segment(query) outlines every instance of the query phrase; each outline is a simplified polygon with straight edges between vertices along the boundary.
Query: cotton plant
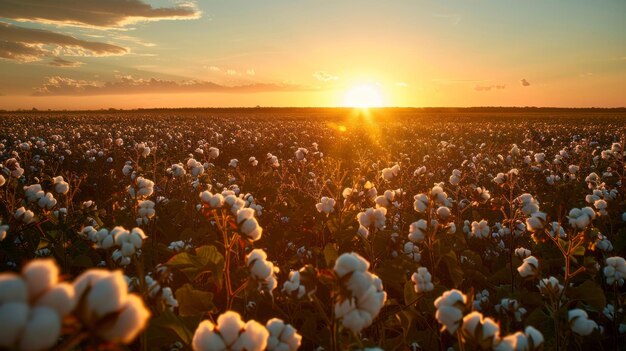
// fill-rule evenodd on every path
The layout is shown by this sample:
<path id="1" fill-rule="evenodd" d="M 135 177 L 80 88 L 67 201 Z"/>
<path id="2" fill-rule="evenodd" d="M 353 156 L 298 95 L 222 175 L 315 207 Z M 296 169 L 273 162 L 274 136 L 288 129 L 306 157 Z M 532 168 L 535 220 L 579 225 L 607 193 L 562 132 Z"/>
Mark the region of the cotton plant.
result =
<path id="1" fill-rule="evenodd" d="M 355 333 L 359 332 L 363 329 L 371 324 L 380 311 L 386 301 L 387 295 L 383 289 L 382 282 L 378 277 L 368 271 L 369 266 L 369 262 L 359 255 L 355 253 L 345 253 L 337 258 L 333 270 L 341 282 L 341 289 L 346 293 L 337 295 L 334 307 L 335 317 L 346 328 Z"/>
<path id="2" fill-rule="evenodd" d="M 65 326 L 71 320 L 75 320 L 79 329 L 77 343 L 91 336 L 110 343 L 130 344 L 145 327 L 150 314 L 140 297 L 128 293 L 128 287 L 120 271 L 113 272 L 95 269 L 88 270 L 72 282 L 64 282 L 60 280 L 58 267 L 51 259 L 41 259 L 32 261 L 25 265 L 20 275 L 13 273 L 4 273 L 0 274 L 0 319 L 5 327 L 0 334 L 0 346 L 20 350 L 41 350 L 50 349 L 59 342 L 60 338 L 69 339 Z"/>

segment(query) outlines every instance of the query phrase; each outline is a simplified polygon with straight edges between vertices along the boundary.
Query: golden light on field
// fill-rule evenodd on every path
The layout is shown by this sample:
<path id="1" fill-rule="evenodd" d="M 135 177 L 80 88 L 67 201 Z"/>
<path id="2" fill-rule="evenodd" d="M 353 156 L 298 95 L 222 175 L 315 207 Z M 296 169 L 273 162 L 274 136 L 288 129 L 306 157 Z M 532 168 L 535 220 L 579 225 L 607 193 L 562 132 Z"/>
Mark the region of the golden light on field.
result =
<path id="1" fill-rule="evenodd" d="M 360 84 L 352 87 L 345 93 L 343 103 L 345 107 L 363 108 L 378 107 L 384 107 L 384 99 L 383 94 L 378 84 L 368 83 L 366 84 Z"/>

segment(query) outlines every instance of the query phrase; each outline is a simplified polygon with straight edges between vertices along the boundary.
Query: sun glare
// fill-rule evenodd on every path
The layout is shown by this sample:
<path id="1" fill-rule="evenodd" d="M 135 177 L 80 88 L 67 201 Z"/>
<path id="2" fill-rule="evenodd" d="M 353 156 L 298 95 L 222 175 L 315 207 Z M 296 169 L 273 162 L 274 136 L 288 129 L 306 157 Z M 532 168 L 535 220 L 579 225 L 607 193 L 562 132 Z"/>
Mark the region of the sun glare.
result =
<path id="1" fill-rule="evenodd" d="M 346 107 L 363 108 L 378 107 L 382 107 L 384 103 L 383 95 L 378 85 L 374 84 L 362 84 L 353 87 L 345 93 L 343 105 Z"/>

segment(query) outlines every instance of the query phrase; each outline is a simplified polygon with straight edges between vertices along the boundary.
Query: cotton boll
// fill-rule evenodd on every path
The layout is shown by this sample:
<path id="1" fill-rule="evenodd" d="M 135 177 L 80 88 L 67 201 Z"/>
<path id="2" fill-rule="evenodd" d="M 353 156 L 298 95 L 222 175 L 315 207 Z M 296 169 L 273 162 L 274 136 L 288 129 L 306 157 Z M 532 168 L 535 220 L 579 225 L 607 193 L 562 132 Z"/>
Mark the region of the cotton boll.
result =
<path id="1" fill-rule="evenodd" d="M 36 301 L 35 306 L 41 306 L 48 307 L 54 310 L 62 317 L 67 315 L 75 308 L 77 301 L 73 285 L 66 283 L 60 283 L 51 288 Z"/>
<path id="2" fill-rule="evenodd" d="M 277 318 L 275 318 L 268 320 L 266 327 L 269 333 L 267 348 L 268 351 L 295 351 L 300 347 L 302 338 L 292 326 L 283 322 L 283 321 Z"/>
<path id="3" fill-rule="evenodd" d="M 415 283 L 414 288 L 416 293 L 423 293 L 431 291 L 435 288 L 432 282 L 432 277 L 427 268 L 425 267 L 419 267 L 417 272 L 412 275 L 411 280 Z"/>
<path id="4" fill-rule="evenodd" d="M 89 291 L 85 301 L 86 301 L 87 308 L 96 318 L 100 318 L 110 313 L 120 310 L 128 296 L 127 290 L 128 290 L 123 274 L 119 271 L 114 271 L 99 277 L 99 279 L 91 282 Z"/>
<path id="5" fill-rule="evenodd" d="M 498 340 L 499 338 L 499 326 L 492 318 L 484 318 L 482 314 L 475 311 L 470 313 L 463 318 L 462 329 L 461 328 L 463 336 L 479 345 L 481 349 L 491 349 Z"/>
<path id="6" fill-rule="evenodd" d="M 130 344 L 145 327 L 150 317 L 150 313 L 145 306 L 142 299 L 135 295 L 129 295 L 125 303 L 114 322 L 112 325 L 106 325 L 98 329 L 99 335 L 106 340 L 112 342 L 117 342 L 125 344 Z"/>
<path id="7" fill-rule="evenodd" d="M 267 342 L 269 337 L 269 333 L 265 327 L 259 323 L 253 320 L 249 320 L 246 324 L 243 332 L 239 336 L 235 342 L 232 346 L 232 351 L 261 351 L 265 349 L 267 345 Z"/>
<path id="8" fill-rule="evenodd" d="M 27 302 L 28 296 L 28 290 L 26 282 L 22 278 L 16 274 L 12 273 L 4 273 L 0 275 L 0 305 L 11 302 Z"/>
<path id="9" fill-rule="evenodd" d="M 28 292 L 28 298 L 31 300 L 39 297 L 45 292 L 57 284 L 59 271 L 55 263 L 52 259 L 42 259 L 30 261 L 22 271 L 22 276 L 27 284 Z"/>
<path id="10" fill-rule="evenodd" d="M 468 298 L 458 290 L 454 289 L 445 292 L 435 300 L 434 305 L 437 309 L 435 316 L 439 323 L 444 325 L 443 330 L 448 330 L 451 334 L 455 333 L 459 326 L 463 317 L 463 310 Z"/>
<path id="11" fill-rule="evenodd" d="M 424 240 L 425 238 L 427 227 L 427 221 L 422 219 L 418 220 L 420 221 L 414 222 L 410 225 L 410 227 L 408 237 L 409 240 L 414 243 L 418 243 Z"/>
<path id="12" fill-rule="evenodd" d="M 588 319 L 588 316 L 585 310 L 579 309 L 568 310 L 568 319 L 571 330 L 575 333 L 584 336 L 590 335 L 595 329 L 598 329 L 598 325 L 595 321 Z"/>
<path id="13" fill-rule="evenodd" d="M 218 351 L 227 350 L 227 346 L 222 338 L 218 333 L 214 332 L 215 328 L 214 324 L 207 320 L 200 323 L 195 332 L 192 341 L 192 347 L 194 351 Z"/>
<path id="14" fill-rule="evenodd" d="M 479 223 L 475 221 L 471 223 L 471 234 L 476 237 L 479 238 L 488 238 L 488 237 L 490 233 L 490 228 L 487 221 L 483 220 L 482 219 Z"/>
<path id="15" fill-rule="evenodd" d="M 533 277 L 537 275 L 538 275 L 539 271 L 538 272 L 539 262 L 534 256 L 529 256 L 523 260 L 523 264 L 517 268 L 518 271 L 521 277 L 525 278 L 528 277 Z"/>
<path id="16" fill-rule="evenodd" d="M 16 344 L 20 337 L 23 329 L 24 329 L 28 321 L 30 309 L 27 303 L 23 302 L 11 302 L 7 303 L 0 303 L 0 324 L 3 328 L 0 328 L 0 347 L 5 348 L 11 348 Z"/>
<path id="17" fill-rule="evenodd" d="M 22 332 L 21 339 L 19 343 L 19 349 L 26 351 L 33 351 L 49 349 L 56 344 L 61 332 L 61 320 L 58 314 L 52 309 L 45 307 L 35 307 L 30 312 L 29 319 Z"/>
<path id="18" fill-rule="evenodd" d="M 414 209 L 415 211 L 420 213 L 424 213 L 428 207 L 429 203 L 428 195 L 424 194 L 419 194 L 414 196 Z"/>

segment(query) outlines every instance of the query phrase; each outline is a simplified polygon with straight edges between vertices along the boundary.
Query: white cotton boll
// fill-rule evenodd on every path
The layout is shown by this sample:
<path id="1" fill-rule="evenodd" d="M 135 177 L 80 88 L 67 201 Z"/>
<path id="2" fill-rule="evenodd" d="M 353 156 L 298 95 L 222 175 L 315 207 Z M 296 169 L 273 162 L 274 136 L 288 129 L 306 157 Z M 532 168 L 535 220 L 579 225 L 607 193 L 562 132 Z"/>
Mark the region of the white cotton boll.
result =
<path id="1" fill-rule="evenodd" d="M 208 155 L 210 159 L 215 159 L 219 156 L 220 152 L 219 148 L 211 147 L 208 149 Z"/>
<path id="2" fill-rule="evenodd" d="M 479 238 L 486 238 L 489 236 L 490 232 L 490 228 L 487 221 L 486 220 L 482 220 L 479 222 L 473 221 L 471 224 L 471 234 L 476 237 Z"/>
<path id="3" fill-rule="evenodd" d="M 269 336 L 269 333 L 265 327 L 259 323 L 253 320 L 249 320 L 245 325 L 244 331 L 240 335 L 232 346 L 232 351 L 260 351 L 265 350 Z"/>
<path id="4" fill-rule="evenodd" d="M 150 313 L 145 306 L 142 299 L 136 295 L 128 295 L 120 313 L 117 316 L 114 323 L 98 329 L 98 334 L 104 339 L 111 342 L 117 342 L 125 344 L 130 344 L 145 327 L 150 317 Z"/>
<path id="5" fill-rule="evenodd" d="M 131 165 L 127 164 L 123 166 L 122 171 L 123 175 L 128 176 L 132 173 L 133 169 Z"/>
<path id="6" fill-rule="evenodd" d="M 289 274 L 288 280 L 284 282 L 282 291 L 292 296 L 294 293 L 297 298 L 302 298 L 306 292 L 306 288 L 301 284 L 300 279 L 300 271 L 291 271 Z"/>
<path id="7" fill-rule="evenodd" d="M 30 309 L 26 302 L 11 302 L 0 304 L 0 325 L 2 326 L 0 329 L 0 347 L 8 349 L 14 347 L 20 337 L 22 332 L 28 321 Z"/>
<path id="8" fill-rule="evenodd" d="M 525 248 L 521 247 L 515 249 L 515 255 L 522 260 L 531 255 L 531 251 Z"/>
<path id="9" fill-rule="evenodd" d="M 547 217 L 546 213 L 537 211 L 531 214 L 531 215 L 526 221 L 526 226 L 528 230 L 534 232 L 538 231 L 543 230 L 544 227 L 547 219 Z"/>
<path id="10" fill-rule="evenodd" d="M 416 293 L 423 293 L 431 291 L 435 288 L 432 282 L 432 276 L 428 271 L 426 267 L 419 267 L 417 272 L 412 275 L 411 279 L 414 283 L 414 288 Z"/>
<path id="11" fill-rule="evenodd" d="M 414 209 L 416 212 L 423 213 L 427 210 L 429 203 L 428 196 L 425 194 L 419 194 L 414 196 Z"/>
<path id="12" fill-rule="evenodd" d="M 56 344 L 61 332 L 61 320 L 58 314 L 52 309 L 45 307 L 35 307 L 30 312 L 29 319 L 22 332 L 21 339 L 19 343 L 19 349 L 25 351 L 35 351 L 48 349 Z"/>
<path id="13" fill-rule="evenodd" d="M 28 288 L 26 282 L 19 275 L 12 273 L 4 273 L 0 275 L 0 305 L 11 302 L 26 302 L 28 298 Z"/>
<path id="14" fill-rule="evenodd" d="M 455 169 L 452 171 L 452 175 L 449 177 L 449 181 L 451 185 L 455 186 L 459 184 L 461 180 L 462 174 L 460 170 L 456 169 Z"/>
<path id="15" fill-rule="evenodd" d="M 626 277 L 626 261 L 623 257 L 615 256 L 606 259 L 606 265 L 603 270 L 604 275 L 606 279 L 607 285 L 612 285 L 616 283 L 620 286 L 624 285 L 624 280 Z"/>
<path id="16" fill-rule="evenodd" d="M 518 271 L 521 277 L 533 277 L 537 275 L 538 275 L 539 271 L 538 272 L 539 262 L 534 256 L 529 256 L 523 260 L 523 264 L 517 268 Z"/>
<path id="17" fill-rule="evenodd" d="M 22 206 L 16 210 L 15 215 L 14 213 L 14 218 L 21 221 L 26 224 L 30 224 L 30 223 L 34 222 L 34 214 L 31 210 L 27 210 Z"/>
<path id="18" fill-rule="evenodd" d="M 534 158 L 537 163 L 541 163 L 545 161 L 545 153 L 536 153 L 534 156 Z"/>
<path id="19" fill-rule="evenodd" d="M 550 278 L 545 278 L 540 280 L 538 287 L 541 293 L 545 295 L 552 296 L 559 296 L 562 291 L 564 287 L 560 283 L 558 279 L 552 276 L 548 277 Z"/>
<path id="20" fill-rule="evenodd" d="M 75 308 L 77 301 L 75 294 L 74 286 L 68 283 L 63 282 L 57 284 L 44 293 L 36 302 L 35 305 L 38 306 L 48 307 L 54 310 L 62 317 L 67 315 Z"/>
<path id="21" fill-rule="evenodd" d="M 581 230 L 585 229 L 591 222 L 595 218 L 596 214 L 594 210 L 589 207 L 586 207 L 581 209 L 573 208 L 569 213 L 568 217 L 569 223 L 572 227 L 576 229 Z"/>
<path id="22" fill-rule="evenodd" d="M 440 206 L 436 211 L 437 216 L 441 219 L 444 220 L 448 219 L 451 215 L 451 212 L 449 208 L 444 206 Z"/>
<path id="23" fill-rule="evenodd" d="M 23 187 L 26 198 L 29 203 L 37 201 L 39 199 L 44 196 L 44 192 L 43 192 L 40 184 L 31 184 L 33 185 Z"/>
<path id="24" fill-rule="evenodd" d="M 584 336 L 590 335 L 595 329 L 598 329 L 598 325 L 595 321 L 588 319 L 588 316 L 585 310 L 579 309 L 568 310 L 568 319 L 571 330 L 575 333 Z"/>
<path id="25" fill-rule="evenodd" d="M 89 284 L 91 287 L 86 298 L 87 309 L 93 313 L 95 317 L 100 318 L 110 313 L 120 310 L 128 296 L 127 290 L 128 290 L 123 274 L 119 271 L 115 271 L 107 274 L 94 281 Z M 77 292 L 80 290 L 76 287 Z"/>
<path id="26" fill-rule="evenodd" d="M 421 260 L 421 252 L 419 249 L 419 247 L 412 242 L 410 241 L 409 241 L 404 244 L 403 250 L 405 254 L 406 255 L 412 260 L 416 262 L 420 262 Z"/>
<path id="27" fill-rule="evenodd" d="M 335 261 L 334 270 L 340 278 L 351 272 L 358 271 L 366 271 L 369 267 L 369 262 L 362 257 L 356 253 L 344 253 Z"/>
<path id="28" fill-rule="evenodd" d="M 594 206 L 598 211 L 601 215 L 606 215 L 608 214 L 606 210 L 608 205 L 606 201 L 604 200 L 598 200 L 594 202 Z"/>
<path id="29" fill-rule="evenodd" d="M 409 240 L 414 243 L 418 243 L 424 240 L 425 238 L 426 233 L 427 229 L 427 221 L 422 219 L 418 220 L 420 221 L 414 222 L 410 225 L 408 237 Z"/>
<path id="30" fill-rule="evenodd" d="M 544 338 L 541 332 L 533 327 L 529 326 L 525 328 L 524 333 L 526 336 L 527 341 L 529 345 L 528 349 L 533 350 L 540 349 L 541 345 L 543 345 L 544 341 Z"/>
<path id="31" fill-rule="evenodd" d="M 400 170 L 399 164 L 398 166 L 397 164 L 389 168 L 384 168 L 382 171 L 382 178 L 387 181 L 393 180 L 392 179 L 396 176 L 397 176 Z"/>
<path id="32" fill-rule="evenodd" d="M 322 197 L 320 203 L 316 204 L 316 208 L 318 212 L 328 214 L 334 212 L 335 200 L 331 198 L 326 197 Z"/>
<path id="33" fill-rule="evenodd" d="M 53 182 L 55 191 L 59 194 L 66 194 L 69 190 L 69 183 L 65 182 L 62 176 L 58 176 L 53 178 Z"/>
<path id="34" fill-rule="evenodd" d="M 40 259 L 30 261 L 24 268 L 22 271 L 22 276 L 27 284 L 28 294 L 28 298 L 32 300 L 32 299 L 40 297 L 41 295 L 52 287 L 57 284 L 59 271 L 53 259 Z"/>
<path id="35" fill-rule="evenodd" d="M 283 321 L 277 318 L 272 318 L 266 323 L 266 327 L 269 332 L 269 336 L 267 344 L 267 351 L 295 351 L 300 347 L 302 338 L 292 326 L 283 322 Z"/>
<path id="36" fill-rule="evenodd" d="M 499 340 L 499 326 L 492 318 L 484 318 L 482 314 L 475 311 L 470 313 L 463 318 L 462 328 L 462 332 L 464 336 L 481 346 L 481 349 L 491 349 L 494 344 Z"/>
<path id="37" fill-rule="evenodd" d="M 458 328 L 463 317 L 463 310 L 467 301 L 467 297 L 458 290 L 454 289 L 445 292 L 435 300 L 434 305 L 437 309 L 435 317 L 444 327 L 443 329 L 448 331 L 452 334 L 454 334 Z"/>
<path id="38" fill-rule="evenodd" d="M 383 229 L 385 226 L 387 210 L 385 207 L 375 208 L 369 208 L 364 211 L 357 214 L 357 219 L 360 225 L 368 229 L 372 226 L 378 229 Z"/>
<path id="39" fill-rule="evenodd" d="M 195 332 L 192 341 L 192 349 L 195 351 L 223 351 L 227 350 L 227 346 L 221 336 L 215 332 L 215 325 L 209 321 L 205 320 L 200 323 Z"/>

